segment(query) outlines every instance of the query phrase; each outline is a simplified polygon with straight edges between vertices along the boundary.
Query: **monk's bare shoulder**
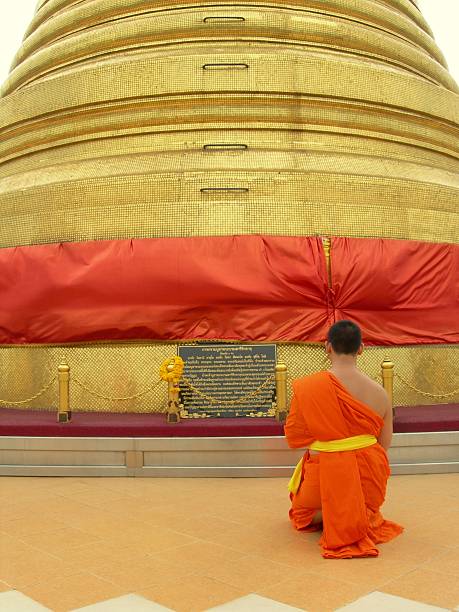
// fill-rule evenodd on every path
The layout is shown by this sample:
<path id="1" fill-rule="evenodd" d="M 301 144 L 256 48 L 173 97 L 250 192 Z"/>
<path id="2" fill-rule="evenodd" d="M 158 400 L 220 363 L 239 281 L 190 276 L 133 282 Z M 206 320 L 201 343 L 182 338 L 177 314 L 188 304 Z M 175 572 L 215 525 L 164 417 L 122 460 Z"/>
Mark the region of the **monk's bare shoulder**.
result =
<path id="1" fill-rule="evenodd" d="M 376 392 L 374 393 L 380 394 L 383 396 L 387 396 L 385 389 L 377 382 L 362 372 L 358 372 L 361 376 L 367 383 L 369 387 L 370 388 Z"/>
<path id="2" fill-rule="evenodd" d="M 365 385 L 365 394 L 367 395 L 369 404 L 376 409 L 383 418 L 389 406 L 389 398 L 384 388 L 378 383 L 363 373 L 359 372 L 362 381 Z"/>

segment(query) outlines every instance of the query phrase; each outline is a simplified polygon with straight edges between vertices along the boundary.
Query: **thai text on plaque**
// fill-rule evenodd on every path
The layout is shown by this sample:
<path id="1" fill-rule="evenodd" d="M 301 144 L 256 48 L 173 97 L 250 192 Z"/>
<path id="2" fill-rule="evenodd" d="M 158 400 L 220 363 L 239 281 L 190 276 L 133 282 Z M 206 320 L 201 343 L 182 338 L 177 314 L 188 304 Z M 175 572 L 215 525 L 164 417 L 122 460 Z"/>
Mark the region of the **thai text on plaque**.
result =
<path id="1" fill-rule="evenodd" d="M 270 344 L 253 345 L 219 344 L 212 343 L 200 345 L 179 346 L 178 352 L 185 362 L 184 377 L 180 384 L 182 408 L 182 416 L 186 418 L 225 417 L 263 417 L 274 416 L 276 345 Z"/>

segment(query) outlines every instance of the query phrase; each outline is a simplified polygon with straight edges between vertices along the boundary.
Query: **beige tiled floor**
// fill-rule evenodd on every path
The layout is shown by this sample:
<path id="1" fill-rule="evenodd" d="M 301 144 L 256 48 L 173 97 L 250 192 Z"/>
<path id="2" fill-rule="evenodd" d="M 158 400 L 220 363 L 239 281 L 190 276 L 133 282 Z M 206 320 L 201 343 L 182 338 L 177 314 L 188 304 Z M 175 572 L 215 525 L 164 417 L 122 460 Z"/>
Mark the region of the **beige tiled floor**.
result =
<path id="1" fill-rule="evenodd" d="M 294 532 L 287 519 L 286 479 L 214 479 L 0 478 L 0 593 L 16 590 L 55 612 L 69 611 L 112 599 L 117 601 L 117 611 L 130 594 L 156 604 L 179 612 L 207 610 L 238 599 L 251 608 L 244 597 L 258 597 L 258 606 L 269 600 L 312 612 L 334 610 L 377 591 L 390 602 L 404 598 L 450 610 L 459 605 L 459 474 L 446 475 L 396 476 L 391 479 L 384 512 L 387 517 L 405 525 L 406 531 L 400 538 L 382 546 L 380 558 L 337 561 L 323 560 L 317 545 L 318 535 Z"/>

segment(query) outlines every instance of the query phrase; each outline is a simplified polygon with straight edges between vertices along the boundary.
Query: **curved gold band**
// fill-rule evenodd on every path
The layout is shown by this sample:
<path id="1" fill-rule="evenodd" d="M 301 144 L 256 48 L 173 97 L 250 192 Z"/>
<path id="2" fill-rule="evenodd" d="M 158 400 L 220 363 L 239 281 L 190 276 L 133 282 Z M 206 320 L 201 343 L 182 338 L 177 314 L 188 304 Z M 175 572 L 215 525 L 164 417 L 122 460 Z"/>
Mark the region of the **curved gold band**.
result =
<path id="1" fill-rule="evenodd" d="M 45 76 L 93 61 L 102 61 L 102 56 L 139 52 L 155 54 L 155 50 L 167 46 L 168 52 L 173 53 L 172 44 L 181 49 L 189 45 L 191 52 L 193 44 L 226 45 L 235 39 L 253 45 L 270 43 L 281 54 L 288 45 L 304 46 L 306 51 L 319 50 L 323 53 L 344 53 L 377 63 L 389 63 L 396 69 L 421 76 L 454 91 L 458 91 L 457 85 L 445 68 L 423 50 L 400 37 L 377 29 L 366 23 L 357 23 L 344 20 L 332 14 L 311 13 L 299 9 L 266 7 L 262 12 L 259 7 L 247 5 L 240 7 L 199 7 L 193 10 L 183 9 L 156 11 L 154 20 L 142 18 L 123 20 L 114 29 L 111 21 L 94 28 L 79 30 L 55 41 L 36 51 L 17 66 L 3 87 L 4 95 Z"/>

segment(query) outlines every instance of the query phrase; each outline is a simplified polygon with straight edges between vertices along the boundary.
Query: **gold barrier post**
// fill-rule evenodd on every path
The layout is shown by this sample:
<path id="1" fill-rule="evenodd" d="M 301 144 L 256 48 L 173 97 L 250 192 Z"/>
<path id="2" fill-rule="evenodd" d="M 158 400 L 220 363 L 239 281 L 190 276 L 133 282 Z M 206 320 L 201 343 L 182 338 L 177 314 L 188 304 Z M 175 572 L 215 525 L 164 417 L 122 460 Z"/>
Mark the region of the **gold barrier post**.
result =
<path id="1" fill-rule="evenodd" d="M 386 357 L 383 361 L 381 366 L 382 370 L 382 376 L 383 386 L 387 393 L 392 407 L 394 402 L 393 399 L 394 370 L 394 363 Z"/>
<path id="2" fill-rule="evenodd" d="M 66 423 L 71 420 L 70 399 L 69 393 L 70 387 L 69 388 L 70 376 L 70 366 L 64 362 L 58 365 L 58 382 L 59 396 L 57 420 L 60 423 Z"/>
<path id="3" fill-rule="evenodd" d="M 276 395 L 276 420 L 285 424 L 287 412 L 287 368 L 286 364 L 282 362 L 277 362 L 275 369 Z"/>
<path id="4" fill-rule="evenodd" d="M 180 422 L 179 390 L 178 380 L 168 380 L 168 395 L 167 418 L 167 423 L 176 423 Z M 174 364 L 169 364 L 166 369 L 170 372 L 174 370 Z"/>

